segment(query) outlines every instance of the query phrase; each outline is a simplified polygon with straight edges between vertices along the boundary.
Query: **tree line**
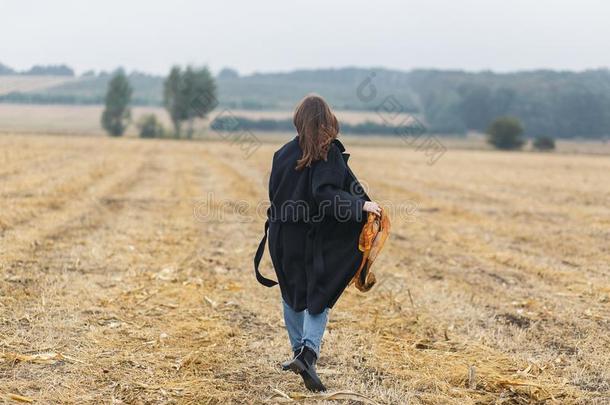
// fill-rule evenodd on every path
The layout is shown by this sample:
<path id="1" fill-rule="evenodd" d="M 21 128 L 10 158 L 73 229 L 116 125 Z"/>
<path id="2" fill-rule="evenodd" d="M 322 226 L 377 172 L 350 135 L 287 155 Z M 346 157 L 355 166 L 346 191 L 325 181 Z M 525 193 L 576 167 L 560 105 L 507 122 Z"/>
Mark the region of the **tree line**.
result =
<path id="1" fill-rule="evenodd" d="M 525 134 L 532 137 L 548 134 L 561 138 L 578 137 L 602 138 L 610 136 L 610 72 L 606 70 L 595 70 L 578 73 L 568 72 L 540 71 L 506 74 L 427 71 L 414 71 L 411 76 L 411 85 L 418 96 L 421 106 L 431 129 L 437 132 L 462 133 L 469 130 L 484 131 L 491 121 L 499 116 L 511 116 L 519 118 L 524 125 Z"/>
<path id="2" fill-rule="evenodd" d="M 251 119 L 239 116 L 220 115 L 211 121 L 210 128 L 217 131 L 236 132 L 248 131 L 281 132 L 294 132 L 294 125 L 291 119 Z M 496 149 L 505 150 L 520 150 L 528 141 L 524 136 L 524 126 L 518 118 L 506 116 L 496 118 L 486 128 L 487 142 Z M 407 136 L 416 137 L 429 131 L 417 121 L 411 120 L 408 125 L 390 125 L 369 121 L 357 124 L 341 123 L 340 128 L 341 133 L 356 135 Z M 542 135 L 533 139 L 532 144 L 533 149 L 541 151 L 547 151 L 555 149 L 555 139 L 547 135 Z"/>
<path id="3" fill-rule="evenodd" d="M 582 137 L 604 139 L 610 137 L 610 70 L 602 69 L 579 72 L 561 72 L 544 70 L 508 73 L 420 70 L 406 72 L 384 69 L 344 68 L 340 69 L 300 70 L 284 73 L 256 74 L 241 76 L 234 70 L 226 69 L 216 76 L 219 93 L 219 105 L 228 108 L 260 110 L 267 109 L 290 110 L 303 95 L 309 92 L 320 92 L 336 109 L 376 111 L 385 97 L 391 97 L 396 100 L 402 110 L 420 116 L 432 133 L 463 134 L 469 131 L 485 131 L 490 122 L 501 116 L 517 117 L 524 124 L 524 135 L 531 138 L 544 135 L 560 138 Z M 0 96 L 0 102 L 27 103 L 73 103 L 98 104 L 102 102 L 110 76 L 89 74 L 76 81 L 63 83 L 54 87 L 30 92 L 14 92 Z M 128 77 L 133 87 L 132 105 L 165 105 L 164 92 L 165 78 L 132 71 Z M 363 101 L 357 94 L 358 86 L 371 75 L 378 97 L 374 102 Z"/>
<path id="4" fill-rule="evenodd" d="M 230 116 L 220 115 L 210 122 L 210 128 L 217 131 L 238 132 L 243 130 L 273 132 L 273 131 L 286 132 L 294 132 L 294 125 L 292 119 L 251 119 L 239 116 Z M 406 134 L 413 135 L 424 133 L 425 129 L 421 126 L 417 125 L 411 125 L 407 126 L 401 125 L 389 125 L 370 121 L 366 121 L 358 124 L 340 123 L 340 129 L 341 133 L 357 135 L 375 135 L 398 136 Z"/>
<path id="5" fill-rule="evenodd" d="M 184 69 L 175 65 L 164 82 L 163 96 L 164 104 L 173 124 L 173 137 L 180 138 L 184 132 L 183 128 L 186 123 L 186 135 L 189 139 L 193 137 L 195 120 L 205 118 L 217 105 L 217 87 L 214 79 L 206 67 L 198 69 L 190 66 Z M 112 136 L 122 136 L 131 122 L 131 101 L 133 89 L 126 74 L 121 70 L 110 80 L 105 97 L 105 106 L 101 118 L 102 127 Z M 229 132 L 254 131 L 273 131 L 292 132 L 294 128 L 291 119 L 252 119 L 230 115 L 220 115 L 209 124 L 212 130 Z M 520 149 L 527 141 L 523 138 L 524 126 L 518 118 L 509 116 L 498 117 L 486 126 L 487 141 L 497 149 L 510 150 Z M 341 123 L 341 132 L 356 135 L 419 136 L 428 130 L 417 120 L 410 120 L 408 125 L 391 125 L 369 121 L 357 124 Z M 140 137 L 147 138 L 163 137 L 168 133 L 153 113 L 142 117 L 136 124 L 140 132 Z M 534 148 L 540 150 L 551 150 L 555 148 L 555 139 L 549 136 L 538 136 L 533 143 Z M 476 117 L 482 121 L 476 123 L 483 125 L 485 117 Z"/>
<path id="6" fill-rule="evenodd" d="M 75 74 L 74 70 L 66 65 L 36 65 L 32 66 L 29 70 L 19 71 L 15 70 L 7 65 L 0 63 L 0 76 L 5 75 L 36 75 L 69 76 L 74 76 Z"/>

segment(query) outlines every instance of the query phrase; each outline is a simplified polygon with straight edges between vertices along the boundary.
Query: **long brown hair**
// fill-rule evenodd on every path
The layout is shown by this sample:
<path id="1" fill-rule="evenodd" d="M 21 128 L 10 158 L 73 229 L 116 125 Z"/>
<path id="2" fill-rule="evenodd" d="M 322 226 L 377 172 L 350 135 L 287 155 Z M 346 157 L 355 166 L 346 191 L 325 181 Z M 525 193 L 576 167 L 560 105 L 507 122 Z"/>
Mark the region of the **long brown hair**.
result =
<path id="1" fill-rule="evenodd" d="M 302 152 L 302 157 L 297 162 L 296 169 L 300 170 L 311 165 L 314 161 L 327 159 L 328 151 L 333 140 L 337 137 L 339 130 L 339 124 L 337 119 L 324 99 L 316 94 L 310 94 L 301 100 L 295 110 L 293 121 L 299 136 L 298 137 L 299 142 Z"/>

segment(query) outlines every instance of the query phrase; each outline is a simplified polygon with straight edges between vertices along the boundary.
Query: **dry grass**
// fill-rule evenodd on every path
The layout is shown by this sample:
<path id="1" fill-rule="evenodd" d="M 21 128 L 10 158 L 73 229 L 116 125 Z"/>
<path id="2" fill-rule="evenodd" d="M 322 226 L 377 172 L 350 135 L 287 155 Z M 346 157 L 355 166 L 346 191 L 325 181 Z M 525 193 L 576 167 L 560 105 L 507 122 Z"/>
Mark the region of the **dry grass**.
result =
<path id="1" fill-rule="evenodd" d="M 282 324 L 278 291 L 257 285 L 252 273 L 252 254 L 259 240 L 263 221 L 253 207 L 265 198 L 265 178 L 275 144 L 265 144 L 246 161 L 238 147 L 219 142 L 183 142 L 74 137 L 2 136 L 0 140 L 0 396 L 7 404 L 32 400 L 38 403 L 282 403 L 294 399 L 309 403 L 323 399 L 301 399 L 306 393 L 296 375 L 282 373 L 277 365 L 290 354 Z M 348 391 L 362 395 L 361 402 L 384 404 L 553 403 L 608 403 L 610 399 L 610 247 L 610 161 L 604 157 L 463 151 L 450 150 L 435 166 L 427 166 L 424 154 L 403 148 L 354 146 L 350 139 L 353 169 L 369 184 L 372 197 L 394 203 L 393 234 L 377 264 L 378 285 L 366 295 L 349 289 L 332 312 L 319 369 L 331 393 Z M 212 207 L 226 210 L 222 220 L 201 220 L 201 201 L 213 192 Z M 248 202 L 243 216 L 229 211 L 226 203 Z M 409 216 L 400 215 L 396 205 L 416 203 L 418 209 Z M 342 403 L 358 403 L 353 396 Z"/>
<path id="2" fill-rule="evenodd" d="M 104 135 L 105 133 L 100 123 L 100 119 L 104 106 L 48 105 L 0 104 L 0 133 L 26 133 L 92 135 Z M 133 107 L 132 112 L 133 123 L 137 121 L 143 114 L 156 114 L 163 124 L 169 128 L 171 122 L 165 110 L 160 107 Z M 137 136 L 137 128 L 132 124 L 126 134 L 130 136 Z"/>

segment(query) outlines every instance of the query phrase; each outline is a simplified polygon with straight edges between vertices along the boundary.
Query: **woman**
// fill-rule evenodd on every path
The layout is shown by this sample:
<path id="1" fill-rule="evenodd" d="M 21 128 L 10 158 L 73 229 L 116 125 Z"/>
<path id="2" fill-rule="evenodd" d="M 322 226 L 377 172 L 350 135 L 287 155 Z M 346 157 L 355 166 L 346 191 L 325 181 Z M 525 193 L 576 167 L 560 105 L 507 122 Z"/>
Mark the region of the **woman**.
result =
<path id="1" fill-rule="evenodd" d="M 265 286 L 273 286 L 277 283 L 262 276 L 258 270 L 268 231 L 270 256 L 279 282 L 283 303 L 284 318 L 294 358 L 282 365 L 285 370 L 290 370 L 301 375 L 307 388 L 313 391 L 326 390 L 316 373 L 315 365 L 320 353 L 320 347 L 330 308 L 334 305 L 356 272 L 362 258 L 358 248 L 358 238 L 366 217 L 364 211 L 380 213 L 379 205 L 370 200 L 347 165 L 348 155 L 338 138 L 339 124 L 327 103 L 318 95 L 309 95 L 300 102 L 294 113 L 294 122 L 298 135 L 274 154 L 269 185 L 270 206 L 263 239 L 255 256 L 256 278 Z"/>

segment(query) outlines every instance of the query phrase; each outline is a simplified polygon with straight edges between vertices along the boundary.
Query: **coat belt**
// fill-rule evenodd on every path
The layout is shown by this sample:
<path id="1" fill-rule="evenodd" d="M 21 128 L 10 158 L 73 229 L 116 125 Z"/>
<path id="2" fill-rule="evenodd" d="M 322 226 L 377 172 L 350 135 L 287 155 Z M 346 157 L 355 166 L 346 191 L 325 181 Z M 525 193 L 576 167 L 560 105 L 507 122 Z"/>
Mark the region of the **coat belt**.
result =
<path id="1" fill-rule="evenodd" d="M 256 277 L 259 283 L 267 287 L 271 287 L 279 283 L 275 281 L 267 278 L 262 275 L 259 270 L 259 265 L 262 258 L 267 240 L 269 227 L 269 219 L 267 219 L 265 223 L 264 230 L 264 235 L 259 244 L 258 248 L 254 257 L 254 265 Z"/>
<path id="2" fill-rule="evenodd" d="M 313 274 L 323 274 L 324 270 L 324 265 L 322 235 L 318 231 L 319 224 L 313 224 L 307 234 L 305 250 L 306 254 L 306 257 L 313 257 Z M 263 256 L 268 236 L 269 228 L 269 219 L 267 219 L 264 226 L 264 235 L 260 242 L 254 257 L 254 266 L 256 278 L 259 283 L 267 287 L 272 287 L 278 284 L 277 282 L 265 277 L 260 273 L 259 266 Z"/>

